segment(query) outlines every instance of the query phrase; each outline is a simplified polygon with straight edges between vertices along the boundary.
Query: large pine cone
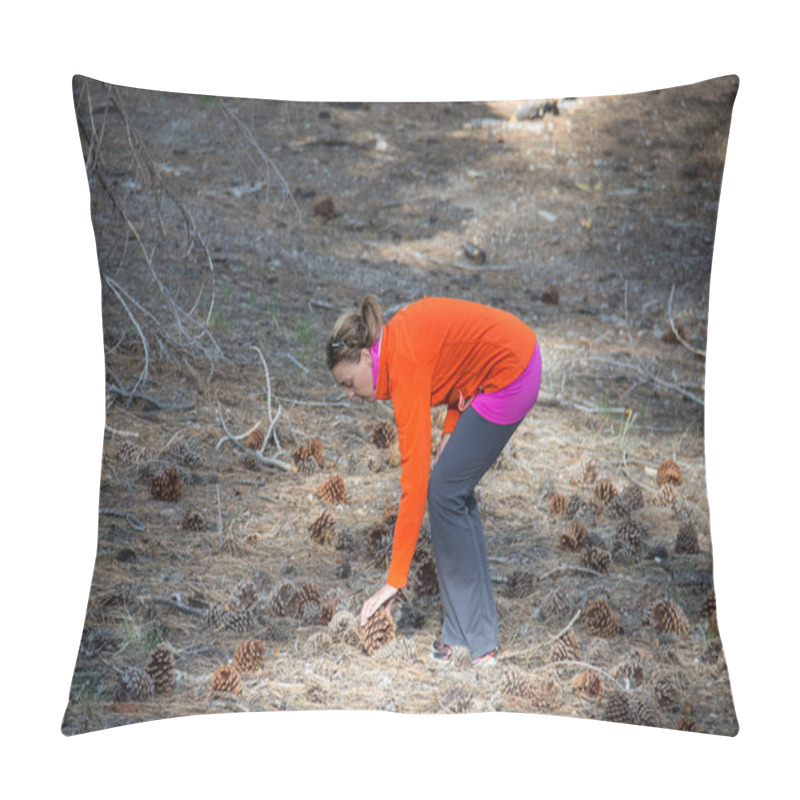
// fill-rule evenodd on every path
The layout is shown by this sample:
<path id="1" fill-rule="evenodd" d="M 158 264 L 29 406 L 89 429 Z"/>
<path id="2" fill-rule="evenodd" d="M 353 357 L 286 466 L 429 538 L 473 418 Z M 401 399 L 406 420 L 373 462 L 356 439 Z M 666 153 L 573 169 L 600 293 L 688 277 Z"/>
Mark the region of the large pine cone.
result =
<path id="1" fill-rule="evenodd" d="M 581 553 L 580 561 L 583 566 L 601 573 L 606 573 L 611 559 L 611 554 L 604 549 L 593 546 L 587 546 Z"/>
<path id="2" fill-rule="evenodd" d="M 580 696 L 590 699 L 597 699 L 602 693 L 603 687 L 600 679 L 594 671 L 590 670 L 585 670 L 575 675 L 572 680 L 572 687 L 574 692 Z"/>
<path id="3" fill-rule="evenodd" d="M 226 606 L 218 605 L 214 605 L 205 612 L 204 619 L 207 626 L 215 630 L 225 629 L 239 633 L 245 633 L 249 630 L 253 623 L 253 616 L 250 609 L 243 609 L 231 610 Z"/>
<path id="4" fill-rule="evenodd" d="M 314 605 L 319 608 L 322 604 L 321 593 L 317 585 L 310 583 L 304 583 L 300 588 L 298 592 L 300 607 L 300 612 L 302 615 L 309 605 Z"/>
<path id="5" fill-rule="evenodd" d="M 673 460 L 665 459 L 658 468 L 657 475 L 657 484 L 659 487 L 665 484 L 681 485 L 682 481 L 681 473 L 679 467 Z"/>
<path id="6" fill-rule="evenodd" d="M 333 505 L 342 504 L 347 502 L 347 498 L 346 489 L 343 477 L 339 474 L 334 474 L 317 487 L 316 493 L 318 498 L 324 502 Z"/>
<path id="7" fill-rule="evenodd" d="M 395 627 L 392 619 L 383 608 L 379 608 L 367 622 L 362 631 L 362 645 L 364 650 L 368 655 L 372 655 L 395 638 Z"/>
<path id="8" fill-rule="evenodd" d="M 174 466 L 169 466 L 154 476 L 150 482 L 150 494 L 155 500 L 174 502 L 178 500 L 181 494 L 183 486 L 183 481 L 177 470 Z"/>
<path id="9" fill-rule="evenodd" d="M 201 510 L 196 508 L 191 508 L 186 511 L 182 521 L 182 529 L 196 532 L 205 530 L 205 518 Z"/>
<path id="10" fill-rule="evenodd" d="M 602 638 L 609 638 L 621 632 L 620 620 L 617 614 L 606 600 L 601 597 L 590 602 L 587 606 L 585 613 L 585 617 L 589 633 L 594 636 Z"/>
<path id="11" fill-rule="evenodd" d="M 586 537 L 587 531 L 585 526 L 578 522 L 572 522 L 567 528 L 560 538 L 560 545 L 563 549 L 575 552 L 579 551 L 584 545 Z"/>
<path id="12" fill-rule="evenodd" d="M 156 694 L 171 694 L 174 686 L 175 672 L 174 656 L 170 647 L 166 643 L 161 643 L 152 650 L 145 670 L 152 680 Z"/>
<path id="13" fill-rule="evenodd" d="M 248 435 L 245 441 L 245 445 L 248 449 L 260 451 L 265 439 L 265 434 L 259 427 Z"/>
<path id="14" fill-rule="evenodd" d="M 401 467 L 402 457 L 398 442 L 394 442 L 388 446 L 386 453 L 387 464 L 393 468 Z"/>
<path id="15" fill-rule="evenodd" d="M 328 600 L 320 606 L 320 612 L 319 616 L 321 625 L 328 626 L 334 615 L 339 609 L 342 599 L 341 595 L 336 595 L 336 596 Z"/>
<path id="16" fill-rule="evenodd" d="M 680 718 L 676 724 L 675 729 L 679 731 L 694 732 L 698 733 L 702 732 L 695 719 L 691 717 L 685 716 Z"/>
<path id="17" fill-rule="evenodd" d="M 233 656 L 233 667 L 240 673 L 254 672 L 263 668 L 265 659 L 266 645 L 264 641 L 259 639 L 241 641 L 238 645 Z"/>
<path id="18" fill-rule="evenodd" d="M 682 635 L 689 632 L 689 625 L 687 617 L 681 608 L 669 600 L 665 599 L 654 604 L 650 610 L 650 619 L 651 623 L 659 634 L 672 633 Z"/>
<path id="19" fill-rule="evenodd" d="M 323 545 L 328 545 L 332 543 L 335 535 L 335 523 L 332 515 L 328 511 L 324 511 L 308 528 L 311 540 Z"/>
<path id="20" fill-rule="evenodd" d="M 212 678 L 211 686 L 211 690 L 215 692 L 224 692 L 233 694 L 237 696 L 242 694 L 243 688 L 240 675 L 234 666 L 230 665 L 221 665 L 215 672 Z"/>
<path id="21" fill-rule="evenodd" d="M 398 437 L 396 429 L 394 425 L 385 421 L 380 421 L 374 426 L 372 434 L 372 442 L 378 449 L 386 449 L 392 444 L 397 441 Z"/>
<path id="22" fill-rule="evenodd" d="M 629 693 L 629 706 L 633 723 L 638 725 L 654 727 L 658 727 L 660 722 L 658 711 L 653 698 L 651 690 L 647 687 L 642 687 Z"/>
<path id="23" fill-rule="evenodd" d="M 550 510 L 552 514 L 559 516 L 566 516 L 568 501 L 566 496 L 560 493 L 552 494 L 550 501 Z"/>
<path id="24" fill-rule="evenodd" d="M 526 698 L 531 698 L 534 693 L 534 681 L 533 676 L 514 666 L 508 666 L 503 669 L 501 680 L 501 690 L 503 694 Z"/>
<path id="25" fill-rule="evenodd" d="M 591 526 L 594 522 L 596 512 L 594 507 L 588 502 L 578 495 L 572 495 L 568 501 L 565 514 L 568 519 L 578 522 L 586 526 Z"/>

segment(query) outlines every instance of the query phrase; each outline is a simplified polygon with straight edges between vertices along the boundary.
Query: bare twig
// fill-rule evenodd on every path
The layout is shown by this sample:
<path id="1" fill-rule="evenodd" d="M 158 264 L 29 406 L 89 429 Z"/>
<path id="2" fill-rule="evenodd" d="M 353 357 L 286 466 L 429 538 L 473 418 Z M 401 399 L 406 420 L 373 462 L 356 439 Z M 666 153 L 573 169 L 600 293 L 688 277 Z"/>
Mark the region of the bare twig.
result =
<path id="1" fill-rule="evenodd" d="M 144 524 L 133 513 L 107 508 L 99 508 L 99 514 L 124 518 L 130 527 L 137 531 L 141 531 L 145 529 Z"/>

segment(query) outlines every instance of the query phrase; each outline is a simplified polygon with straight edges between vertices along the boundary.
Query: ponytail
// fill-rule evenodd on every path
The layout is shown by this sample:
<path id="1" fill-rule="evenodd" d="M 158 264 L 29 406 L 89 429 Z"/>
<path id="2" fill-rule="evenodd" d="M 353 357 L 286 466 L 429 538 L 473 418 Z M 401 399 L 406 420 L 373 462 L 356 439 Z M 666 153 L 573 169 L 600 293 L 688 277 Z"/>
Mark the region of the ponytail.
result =
<path id="1" fill-rule="evenodd" d="M 382 325 L 382 311 L 377 297 L 370 293 L 363 298 L 359 311 L 350 311 L 341 315 L 334 326 L 326 347 L 328 368 L 332 369 L 336 364 L 345 359 L 356 363 L 361 356 L 361 349 L 369 349 L 380 336 Z"/>

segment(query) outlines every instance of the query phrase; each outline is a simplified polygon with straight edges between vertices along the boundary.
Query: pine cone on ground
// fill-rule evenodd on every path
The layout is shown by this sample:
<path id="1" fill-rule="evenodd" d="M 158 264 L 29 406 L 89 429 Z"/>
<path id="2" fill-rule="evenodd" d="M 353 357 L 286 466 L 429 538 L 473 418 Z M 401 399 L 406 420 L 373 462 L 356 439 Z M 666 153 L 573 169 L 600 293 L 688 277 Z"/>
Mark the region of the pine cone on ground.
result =
<path id="1" fill-rule="evenodd" d="M 301 613 L 302 600 L 298 591 L 294 584 L 289 581 L 284 581 L 274 588 L 267 599 L 267 606 L 270 616 L 281 617 L 299 617 Z"/>
<path id="2" fill-rule="evenodd" d="M 603 715 L 603 720 L 612 722 L 627 723 L 633 723 L 633 718 L 629 701 L 629 693 L 618 690 L 614 690 L 607 696 L 606 703 Z"/>
<path id="3" fill-rule="evenodd" d="M 371 526 L 367 532 L 366 536 L 366 540 L 368 551 L 373 555 L 381 555 L 391 546 L 393 537 L 392 532 L 387 526 L 381 523 L 378 523 Z"/>
<path id="4" fill-rule="evenodd" d="M 642 663 L 642 658 L 639 652 L 634 650 L 629 653 L 626 657 L 613 671 L 613 677 L 617 679 L 621 678 L 625 679 L 628 684 L 635 687 L 641 685 L 644 680 L 644 667 Z"/>
<path id="5" fill-rule="evenodd" d="M 231 665 L 222 665 L 217 668 L 212 678 L 211 687 L 212 692 L 221 692 L 230 693 L 237 696 L 242 694 L 243 688 L 240 675 L 236 668 Z"/>
<path id="6" fill-rule="evenodd" d="M 630 512 L 643 508 L 645 504 L 642 490 L 637 484 L 632 484 L 625 487 L 620 493 L 620 498 L 628 508 Z"/>
<path id="7" fill-rule="evenodd" d="M 665 459 L 658 468 L 657 475 L 657 484 L 659 487 L 665 484 L 671 484 L 676 486 L 681 485 L 682 479 L 680 469 L 676 463 L 670 459 Z"/>
<path id="8" fill-rule="evenodd" d="M 596 510 L 591 504 L 578 495 L 572 495 L 569 499 L 565 514 L 568 519 L 582 524 L 588 527 L 594 524 Z"/>
<path id="9" fill-rule="evenodd" d="M 602 638 L 610 638 L 621 632 L 620 620 L 617 614 L 606 600 L 601 597 L 590 602 L 587 606 L 584 614 L 586 621 L 589 633 L 594 636 Z"/>
<path id="10" fill-rule="evenodd" d="M 116 458 L 124 463 L 131 464 L 140 464 L 144 462 L 146 455 L 146 449 L 127 441 L 122 443 L 116 452 Z"/>
<path id="11" fill-rule="evenodd" d="M 673 484 L 669 483 L 664 483 L 655 494 L 652 501 L 654 506 L 664 508 L 669 507 L 678 500 L 678 493 Z"/>
<path id="12" fill-rule="evenodd" d="M 317 471 L 321 468 L 323 463 L 322 452 L 322 444 L 317 438 L 303 444 L 296 448 L 292 455 L 293 460 L 299 472 L 305 474 L 311 474 Z"/>
<path id="13" fill-rule="evenodd" d="M 664 599 L 658 602 L 653 605 L 650 610 L 650 619 L 651 623 L 659 634 L 672 633 L 682 635 L 689 632 L 689 624 L 685 614 L 681 608 L 669 600 Z"/>
<path id="14" fill-rule="evenodd" d="M 594 671 L 590 670 L 585 670 L 575 675 L 572 680 L 572 687 L 574 692 L 580 696 L 590 699 L 597 699 L 602 693 L 603 687 L 600 679 Z"/>
<path id="15" fill-rule="evenodd" d="M 300 607 L 300 613 L 302 614 L 308 605 L 314 604 L 319 608 L 322 604 L 321 594 L 319 588 L 315 584 L 309 583 L 304 583 L 300 588 L 298 592 Z"/>
<path id="16" fill-rule="evenodd" d="M 248 449 L 260 451 L 265 439 L 265 434 L 259 427 L 249 434 L 245 440 L 245 445 Z"/>
<path id="17" fill-rule="evenodd" d="M 611 559 L 611 554 L 604 549 L 593 546 L 587 546 L 581 553 L 580 561 L 583 566 L 601 573 L 606 573 Z"/>
<path id="18" fill-rule="evenodd" d="M 134 667 L 129 667 L 119 677 L 119 685 L 117 689 L 116 696 L 118 700 L 142 701 L 151 699 L 155 692 L 154 682 L 148 673 L 144 670 Z"/>
<path id="19" fill-rule="evenodd" d="M 642 687 L 629 693 L 629 706 L 633 723 L 638 725 L 654 727 L 658 727 L 660 722 L 658 711 L 653 698 L 652 693 L 648 687 Z"/>
<path id="20" fill-rule="evenodd" d="M 685 716 L 680 718 L 676 724 L 675 730 L 681 731 L 701 733 L 702 732 L 695 719 L 687 716 Z"/>
<path id="21" fill-rule="evenodd" d="M 317 487 L 316 493 L 318 498 L 324 502 L 333 505 L 342 504 L 347 502 L 347 497 L 345 484 L 342 476 L 338 474 L 334 474 Z"/>
<path id="22" fill-rule="evenodd" d="M 380 421 L 374 427 L 372 433 L 372 442 L 378 449 L 386 449 L 398 439 L 397 431 L 394 425 L 385 421 Z"/>
<path id="23" fill-rule="evenodd" d="M 169 466 L 154 476 L 150 482 L 150 494 L 155 500 L 174 502 L 178 500 L 181 494 L 183 486 L 183 481 L 177 470 L 174 466 Z"/>
<path id="24" fill-rule="evenodd" d="M 572 613 L 572 605 L 567 595 L 560 589 L 552 589 L 544 599 L 541 605 L 541 611 L 545 620 L 558 620 L 567 619 Z"/>
<path id="25" fill-rule="evenodd" d="M 231 592 L 226 606 L 228 610 L 233 612 L 251 608 L 257 602 L 258 596 L 258 592 L 252 580 L 246 579 L 242 579 L 234 588 Z"/>
<path id="26" fill-rule="evenodd" d="M 199 467 L 202 462 L 198 449 L 198 445 L 195 439 L 179 439 L 175 440 L 168 445 L 164 452 L 169 459 L 191 469 Z"/>
<path id="27" fill-rule="evenodd" d="M 613 557 L 616 562 L 628 563 L 639 561 L 641 554 L 643 528 L 639 523 L 629 520 L 618 525 L 615 535 L 613 549 Z"/>
<path id="28" fill-rule="evenodd" d="M 330 622 L 337 611 L 342 600 L 341 596 L 337 594 L 336 596 L 328 600 L 320 606 L 320 624 L 327 626 Z"/>
<path id="29" fill-rule="evenodd" d="M 630 517 L 630 510 L 626 502 L 618 495 L 616 495 L 609 500 L 605 505 L 604 510 L 605 514 L 613 519 L 624 519 Z"/>
<path id="30" fill-rule="evenodd" d="M 550 510 L 552 514 L 559 516 L 565 516 L 567 508 L 568 501 L 565 495 L 557 493 L 550 498 Z"/>
<path id="31" fill-rule="evenodd" d="M 610 500 L 618 495 L 618 492 L 615 486 L 608 480 L 600 480 L 595 485 L 592 494 L 593 499 L 605 506 Z"/>
<path id="32" fill-rule="evenodd" d="M 543 303 L 554 305 L 558 305 L 559 301 L 559 292 L 558 287 L 552 285 L 545 288 L 542 293 L 541 298 Z"/>
<path id="33" fill-rule="evenodd" d="M 679 528 L 675 543 L 675 554 L 696 554 L 700 552 L 698 534 L 694 526 L 690 523 L 682 523 Z"/>
<path id="34" fill-rule="evenodd" d="M 514 597 L 521 598 L 529 596 L 533 590 L 533 584 L 534 578 L 533 573 L 516 570 L 510 576 L 506 585 L 506 592 L 509 597 Z"/>
<path id="35" fill-rule="evenodd" d="M 546 677 L 534 681 L 532 694 L 530 701 L 533 708 L 539 711 L 547 713 L 554 711 L 562 705 L 562 691 L 558 682 L 551 678 Z"/>
<path id="36" fill-rule="evenodd" d="M 383 468 L 383 462 L 379 450 L 371 445 L 367 445 L 351 455 L 347 463 L 348 473 L 356 475 L 366 475 L 380 472 Z"/>
<path id="37" fill-rule="evenodd" d="M 562 549 L 568 550 L 574 552 L 581 550 L 585 542 L 587 531 L 585 526 L 578 522 L 572 522 L 567 528 L 560 538 L 560 545 Z"/>
<path id="38" fill-rule="evenodd" d="M 241 674 L 258 671 L 263 668 L 265 659 L 266 645 L 264 641 L 259 639 L 242 641 L 238 644 L 233 657 L 233 668 Z"/>
<path id="39" fill-rule="evenodd" d="M 711 590 L 704 600 L 702 605 L 701 612 L 704 617 L 710 618 L 712 614 L 716 611 L 716 604 L 715 589 L 712 588 Z"/>
<path id="40" fill-rule="evenodd" d="M 197 532 L 205 530 L 205 518 L 201 510 L 196 508 L 191 508 L 186 511 L 182 521 L 182 529 Z"/>
<path id="41" fill-rule="evenodd" d="M 398 442 L 393 442 L 387 449 L 386 456 L 388 465 L 393 468 L 398 468 L 401 464 L 402 458 Z"/>
<path id="42" fill-rule="evenodd" d="M 250 609 L 240 609 L 233 611 L 224 606 L 216 605 L 210 608 L 205 612 L 204 619 L 207 626 L 215 630 L 225 629 L 239 633 L 245 633 L 249 630 L 253 623 L 253 617 Z"/>
<path id="43" fill-rule="evenodd" d="M 468 712 L 471 704 L 474 693 L 466 690 L 460 686 L 453 686 L 439 694 L 439 700 L 444 709 L 449 713 L 455 714 Z"/>
<path id="44" fill-rule="evenodd" d="M 678 712 L 683 706 L 683 702 L 682 697 L 684 689 L 684 683 L 680 676 L 676 673 L 668 672 L 658 677 L 653 684 L 653 695 L 659 707 L 671 712 Z"/>
<path id="45" fill-rule="evenodd" d="M 372 655 L 395 638 L 395 627 L 391 618 L 383 608 L 379 608 L 369 619 L 363 629 L 362 634 L 362 645 L 364 650 L 368 655 Z"/>
<path id="46" fill-rule="evenodd" d="M 313 541 L 323 545 L 331 545 L 335 536 L 335 523 L 332 515 L 328 511 L 324 511 L 308 528 L 310 537 Z"/>
<path id="47" fill-rule="evenodd" d="M 166 643 L 161 643 L 152 650 L 145 670 L 153 681 L 155 694 L 171 694 L 173 690 L 175 675 L 174 655 L 170 647 Z"/>
<path id="48" fill-rule="evenodd" d="M 335 642 L 341 641 L 352 646 L 359 646 L 362 641 L 362 637 L 359 622 L 352 613 L 344 609 L 335 612 L 328 626 L 328 631 Z"/>
<path id="49" fill-rule="evenodd" d="M 325 196 L 316 202 L 313 210 L 314 216 L 319 217 L 326 222 L 328 222 L 334 219 L 336 215 L 336 210 L 334 201 L 331 196 Z"/>
<path id="50" fill-rule="evenodd" d="M 533 680 L 533 676 L 514 666 L 508 666 L 503 668 L 501 679 L 501 690 L 503 694 L 526 698 L 530 698 L 534 694 Z"/>
<path id="51" fill-rule="evenodd" d="M 674 331 L 671 327 L 662 334 L 661 338 L 662 342 L 669 344 L 680 344 L 682 340 L 687 341 L 685 330 L 681 325 L 676 325 Z"/>
<path id="52" fill-rule="evenodd" d="M 556 640 L 552 646 L 549 655 L 549 662 L 562 661 L 576 661 L 580 660 L 580 649 L 576 638 L 572 632 L 568 631 Z"/>
<path id="53" fill-rule="evenodd" d="M 597 480 L 598 474 L 598 466 L 597 461 L 584 454 L 579 461 L 571 466 L 568 471 L 568 479 L 571 484 L 589 486 L 593 484 Z"/>

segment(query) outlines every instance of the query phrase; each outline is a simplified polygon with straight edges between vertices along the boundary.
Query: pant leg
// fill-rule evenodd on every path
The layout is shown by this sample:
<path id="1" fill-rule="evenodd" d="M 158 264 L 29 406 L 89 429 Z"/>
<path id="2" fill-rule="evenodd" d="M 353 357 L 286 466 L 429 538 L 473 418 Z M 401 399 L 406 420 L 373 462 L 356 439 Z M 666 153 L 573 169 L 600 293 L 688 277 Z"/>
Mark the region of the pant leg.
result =
<path id="1" fill-rule="evenodd" d="M 439 460 L 432 471 L 429 483 L 428 505 L 432 538 L 444 615 L 442 637 L 445 644 L 467 646 L 473 659 L 499 646 L 499 630 L 485 544 L 485 538 L 473 489 L 497 457 L 519 424 L 498 425 L 487 420 L 470 408 L 462 414 Z"/>

